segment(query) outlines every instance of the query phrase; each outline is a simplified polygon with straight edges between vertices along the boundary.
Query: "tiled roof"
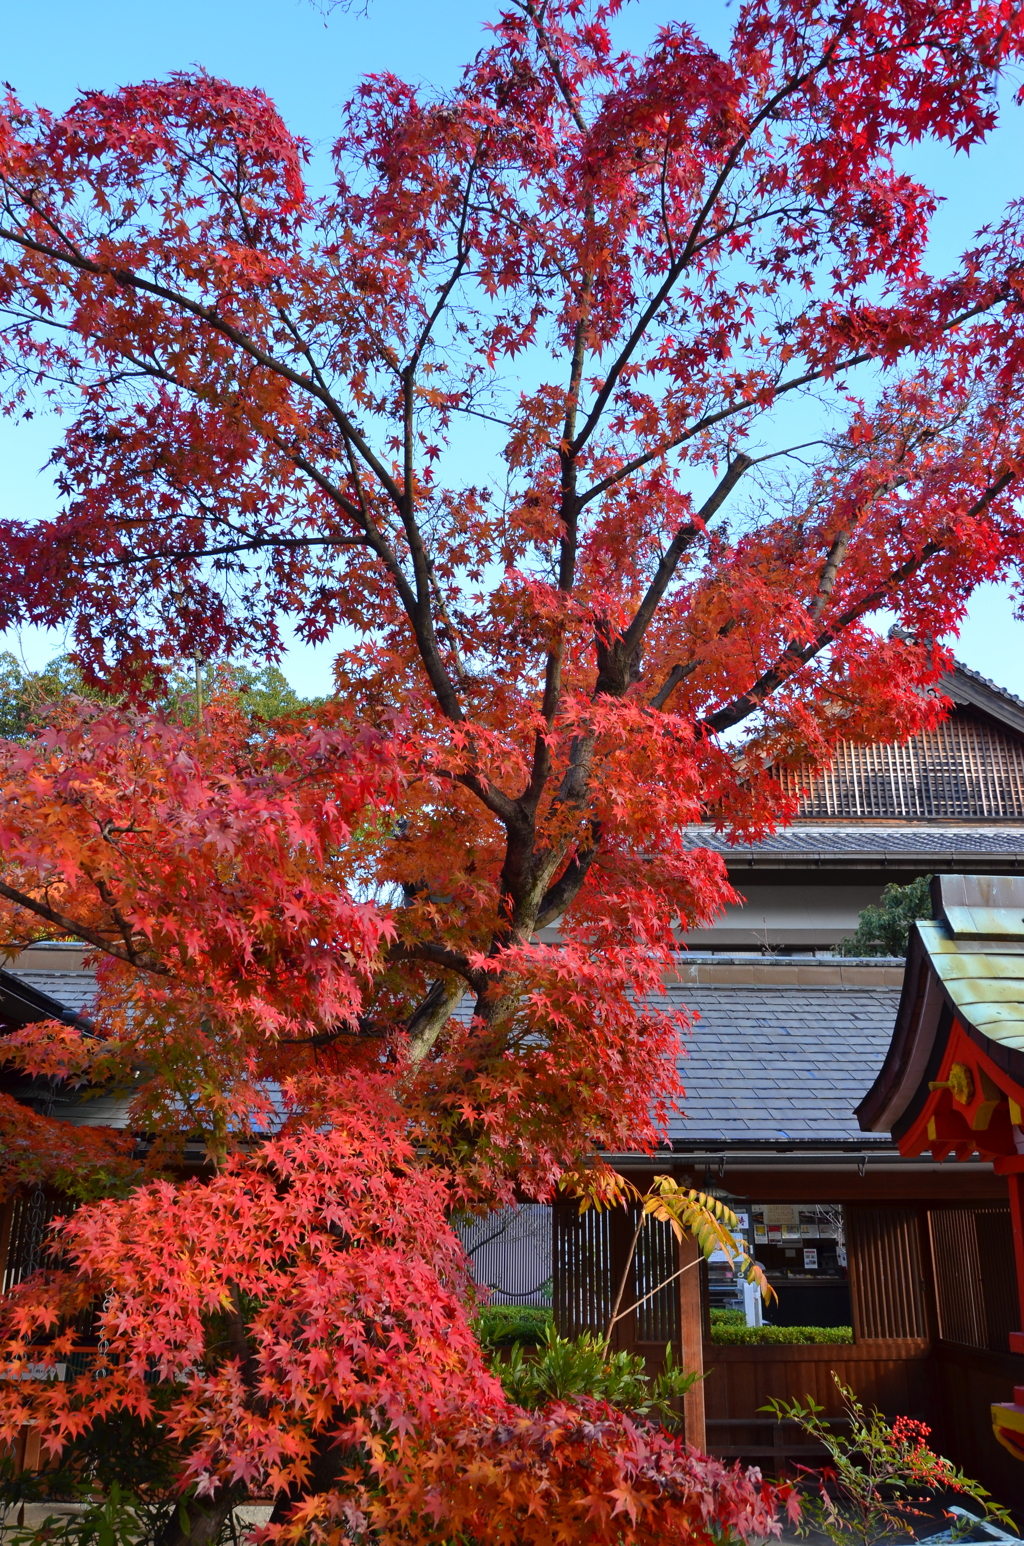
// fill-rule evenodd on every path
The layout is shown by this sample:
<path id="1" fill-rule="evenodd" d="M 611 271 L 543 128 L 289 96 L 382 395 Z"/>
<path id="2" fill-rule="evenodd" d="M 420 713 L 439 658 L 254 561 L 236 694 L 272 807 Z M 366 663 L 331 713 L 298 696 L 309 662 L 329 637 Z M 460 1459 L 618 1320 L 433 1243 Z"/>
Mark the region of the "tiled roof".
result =
<path id="1" fill-rule="evenodd" d="M 1024 824 L 1007 828 L 964 827 L 954 828 L 892 826 L 878 827 L 844 824 L 784 828 L 757 844 L 730 844 L 725 836 L 707 828 L 690 828 L 686 835 L 688 846 L 710 848 L 728 855 L 794 855 L 824 853 L 859 855 L 880 853 L 926 855 L 932 853 L 937 856 L 971 853 L 994 855 L 1024 853 Z"/>
<path id="2" fill-rule="evenodd" d="M 957 677 L 962 682 L 967 681 L 978 685 L 994 698 L 1001 700 L 1004 705 L 1013 706 L 1020 710 L 1024 710 L 1024 700 L 957 659 L 954 665 L 954 670 L 950 675 L 939 682 L 939 690 L 957 699 Z"/>
<path id="3" fill-rule="evenodd" d="M 37 1001 L 30 1001 L 27 1008 L 38 1011 L 49 1000 L 75 1015 L 89 1015 L 95 994 L 95 975 L 91 972 L 76 970 L 9 970 L 2 974 L 6 980 L 0 986 L 0 993 L 10 993 L 13 982 L 21 983 L 45 997 L 42 1005 Z M 120 1095 L 83 1096 L 78 1090 L 63 1088 L 51 1093 L 49 1108 L 53 1114 L 75 1125 L 99 1125 L 125 1127 L 128 1102 Z M 32 1095 L 31 1083 L 20 1093 Z"/>
<path id="4" fill-rule="evenodd" d="M 93 973 L 85 971 L 52 971 L 16 970 L 8 968 L 8 975 L 16 977 L 31 987 L 44 994 L 75 1014 L 88 1013 L 95 995 L 95 978 Z"/>
<path id="5" fill-rule="evenodd" d="M 683 1115 L 671 1118 L 669 1138 L 681 1144 L 865 1142 L 853 1111 L 873 1082 L 889 1047 L 900 997 L 899 989 L 775 987 L 760 984 L 756 987 L 689 986 L 666 997 L 666 1002 L 682 1002 L 701 1016 L 688 1037 L 688 1053 L 680 1067 L 686 1090 Z"/>
<path id="6" fill-rule="evenodd" d="M 700 1016 L 689 1037 L 681 1071 L 687 1092 L 683 1115 L 672 1117 L 669 1137 L 682 1145 L 712 1143 L 816 1144 L 847 1141 L 863 1146 L 865 1140 L 853 1112 L 877 1074 L 889 1046 L 900 996 L 899 988 L 777 986 L 762 981 L 747 987 L 690 983 L 665 995 L 665 1004 L 684 1003 Z M 17 972 L 18 977 L 76 1012 L 89 1011 L 95 981 L 89 972 Z M 112 1121 L 110 1114 L 90 1111 L 85 1119 Z"/>

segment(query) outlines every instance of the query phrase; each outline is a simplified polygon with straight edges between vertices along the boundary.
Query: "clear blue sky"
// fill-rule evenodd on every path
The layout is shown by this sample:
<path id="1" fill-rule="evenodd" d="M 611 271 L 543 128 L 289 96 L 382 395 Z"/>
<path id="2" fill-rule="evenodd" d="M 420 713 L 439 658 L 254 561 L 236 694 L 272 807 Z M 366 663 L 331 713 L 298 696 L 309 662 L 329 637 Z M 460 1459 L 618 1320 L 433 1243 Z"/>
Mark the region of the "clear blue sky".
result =
<path id="1" fill-rule="evenodd" d="M 320 147 L 328 145 L 336 128 L 338 107 L 362 75 L 386 69 L 412 80 L 449 86 L 484 39 L 483 26 L 495 10 L 487 0 L 446 0 L 443 5 L 416 4 L 413 0 L 370 0 L 365 13 L 335 11 L 328 19 L 307 0 L 178 0 L 174 6 L 140 6 L 133 0 L 106 0 L 88 7 L 77 0 L 46 0 L 9 7 L 0 48 L 0 73 L 22 98 L 60 110 L 83 88 L 107 88 L 198 66 L 247 86 L 260 86 L 274 99 L 290 127 Z M 996 216 L 1006 199 L 1021 192 L 1021 112 L 1013 111 L 991 142 L 968 160 L 927 146 L 915 152 L 906 164 L 947 198 L 934 230 L 934 267 L 946 267 L 979 226 Z M 960 659 L 1024 697 L 1024 624 L 1014 621 L 1008 594 L 988 586 L 977 597 L 957 648 Z M 31 426 L 0 428 L 0 512 L 42 518 L 55 507 L 52 485 L 44 467 L 55 429 L 41 421 Z M 668 19 L 689 19 L 711 45 L 723 46 L 735 9 L 721 3 L 673 4 L 671 0 L 638 0 L 627 9 L 620 27 L 622 43 L 642 49 Z M 284 666 L 299 690 L 321 692 L 330 681 L 330 651 L 294 648 Z M 6 647 L 21 647 L 29 664 L 39 665 L 61 649 L 60 637 L 28 635 L 3 641 Z"/>

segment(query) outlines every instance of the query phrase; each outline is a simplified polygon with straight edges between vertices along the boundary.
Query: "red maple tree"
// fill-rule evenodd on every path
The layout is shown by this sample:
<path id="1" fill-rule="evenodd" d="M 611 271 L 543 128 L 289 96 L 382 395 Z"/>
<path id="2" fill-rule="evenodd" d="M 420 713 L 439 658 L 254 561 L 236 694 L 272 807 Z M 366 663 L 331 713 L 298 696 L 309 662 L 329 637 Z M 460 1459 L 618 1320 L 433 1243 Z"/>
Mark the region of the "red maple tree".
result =
<path id="1" fill-rule="evenodd" d="M 408 1262 L 410 1302 L 426 1306 L 453 1270 L 445 1212 L 549 1189 L 598 1150 L 650 1145 L 673 1095 L 681 1021 L 652 1004 L 684 929 L 733 899 L 721 861 L 689 829 L 709 820 L 737 838 L 756 838 L 792 813 L 773 772 L 786 759 L 826 758 L 839 738 L 903 736 L 939 717 L 940 639 L 959 623 L 974 586 L 1015 570 L 1024 538 L 1014 496 L 1022 449 L 1023 246 L 1015 207 L 940 278 L 924 262 L 935 197 L 894 164 L 902 146 L 930 136 L 968 152 L 993 126 L 999 77 L 1021 54 L 1024 21 L 1002 0 L 750 3 L 723 58 L 678 24 L 640 58 L 615 51 L 616 4 L 519 0 L 447 97 L 371 76 L 345 109 L 330 191 L 317 198 L 303 182 L 305 153 L 263 95 L 197 74 L 83 97 L 61 117 L 8 100 L 0 129 L 2 363 L 8 412 L 29 412 L 41 393 L 73 415 L 55 456 L 64 508 L 52 523 L 4 522 L 0 621 L 70 625 L 86 679 L 125 696 L 117 711 L 70 705 L 2 758 L 5 925 L 82 937 L 103 955 L 94 1037 L 44 1025 L 9 1044 L 29 1071 L 133 1088 L 133 1123 L 168 1142 L 201 1133 L 222 1171 L 206 1188 L 183 1183 L 181 1274 L 234 1322 L 215 1357 L 174 1309 L 179 1280 L 150 1271 L 169 1239 L 178 1182 L 83 1208 L 62 1234 L 66 1265 L 20 1294 L 10 1358 L 29 1359 L 97 1293 L 129 1308 L 106 1315 L 104 1343 L 122 1359 L 110 1399 L 142 1413 L 156 1357 L 186 1471 L 209 1487 L 280 1485 L 302 1527 L 339 1537 L 366 1527 L 531 1540 L 587 1516 L 595 1539 L 674 1539 L 716 1510 L 754 1529 L 761 1505 L 666 1441 L 610 1415 L 510 1417 L 462 1330 L 429 1391 L 420 1384 L 438 1326 L 390 1322 L 395 1252 Z M 388 1377 L 373 1360 L 331 1385 L 348 1352 L 295 1328 L 308 1262 L 361 1235 L 315 1167 L 299 1176 L 252 1139 L 309 1143 L 326 1126 L 339 1134 L 350 1191 L 377 1163 L 437 1189 L 432 1217 L 410 1239 L 399 1194 L 375 1205 L 388 1259 L 334 1264 L 375 1336 L 400 1340 L 409 1373 L 395 1407 L 381 1401 Z M 331 707 L 260 730 L 218 702 L 190 729 L 149 712 L 175 659 L 274 654 L 286 617 L 312 642 L 344 630 Z M 239 1302 L 272 1266 L 258 1251 L 261 1187 L 305 1211 L 272 1306 Z M 35 1412 L 58 1441 L 91 1421 L 72 1391 L 21 1380 L 0 1392 L 7 1433 Z M 218 1260 L 197 1259 L 217 1208 L 236 1221 Z M 905 629 L 884 640 L 868 624 L 884 607 Z M 324 1482 L 320 1439 L 349 1458 Z M 516 1490 L 529 1453 L 535 1504 Z M 270 1412 L 288 1444 L 266 1449 Z"/>

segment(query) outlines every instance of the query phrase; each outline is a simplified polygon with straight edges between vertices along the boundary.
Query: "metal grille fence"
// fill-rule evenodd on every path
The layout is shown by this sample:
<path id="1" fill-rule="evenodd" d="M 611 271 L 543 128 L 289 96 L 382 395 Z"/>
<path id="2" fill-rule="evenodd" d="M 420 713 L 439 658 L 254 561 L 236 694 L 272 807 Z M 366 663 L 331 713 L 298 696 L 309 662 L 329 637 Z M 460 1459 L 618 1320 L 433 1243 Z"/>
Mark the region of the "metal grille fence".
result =
<path id="1" fill-rule="evenodd" d="M 552 1209 L 535 1203 L 499 1210 L 481 1219 L 456 1221 L 456 1228 L 470 1261 L 471 1270 L 476 1281 L 490 1290 L 490 1303 L 546 1305 L 551 1303 L 552 1257 Z"/>
<path id="2" fill-rule="evenodd" d="M 70 1212 L 72 1206 L 67 1199 L 57 1199 L 47 1195 L 41 1187 L 36 1187 L 31 1192 L 9 1199 L 0 1213 L 0 1293 L 6 1293 L 40 1267 L 47 1258 L 46 1253 L 48 1226 L 56 1216 Z"/>
<path id="3" fill-rule="evenodd" d="M 900 743 L 859 745 L 841 741 L 829 769 L 812 773 L 805 766 L 779 772 L 786 793 L 800 795 L 799 814 L 804 817 L 989 817 L 1024 817 L 1024 746 L 999 730 L 965 716 L 954 715 L 937 727 Z"/>

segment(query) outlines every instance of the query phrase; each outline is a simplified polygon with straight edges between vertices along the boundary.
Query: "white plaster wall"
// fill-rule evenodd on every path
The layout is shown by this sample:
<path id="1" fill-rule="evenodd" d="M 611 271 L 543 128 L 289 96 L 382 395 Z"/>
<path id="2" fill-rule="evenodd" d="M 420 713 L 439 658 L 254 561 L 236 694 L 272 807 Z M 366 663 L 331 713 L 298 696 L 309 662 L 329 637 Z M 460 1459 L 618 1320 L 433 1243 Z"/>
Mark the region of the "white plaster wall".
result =
<path id="1" fill-rule="evenodd" d="M 796 944 L 824 948 L 853 933 L 858 925 L 860 910 L 879 901 L 880 885 L 761 885 L 749 883 L 736 885 L 746 899 L 744 905 L 728 908 L 720 921 L 710 929 L 692 931 L 684 937 L 691 948 L 728 945 L 745 950 L 755 950 L 765 944 Z"/>

